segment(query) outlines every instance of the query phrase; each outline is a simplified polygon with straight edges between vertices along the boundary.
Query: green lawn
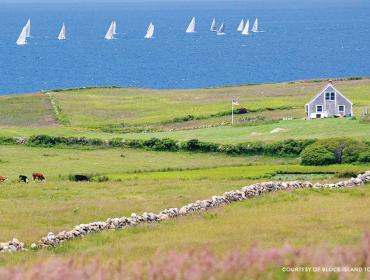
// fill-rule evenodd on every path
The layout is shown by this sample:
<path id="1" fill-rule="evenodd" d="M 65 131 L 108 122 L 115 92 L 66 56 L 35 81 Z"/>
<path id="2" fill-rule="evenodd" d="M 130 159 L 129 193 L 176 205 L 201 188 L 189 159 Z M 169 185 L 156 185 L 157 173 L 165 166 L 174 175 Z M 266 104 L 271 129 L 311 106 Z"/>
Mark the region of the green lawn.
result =
<path id="1" fill-rule="evenodd" d="M 130 139 L 148 139 L 152 137 L 163 138 L 170 138 L 185 141 L 183 140 L 197 139 L 204 141 L 219 143 L 224 143 L 261 142 L 270 142 L 288 139 L 305 139 L 339 137 L 348 137 L 368 139 L 370 134 L 370 125 L 366 123 L 361 123 L 357 120 L 343 119 L 321 119 L 319 120 L 297 120 L 281 121 L 277 123 L 254 126 L 240 126 L 230 127 L 230 126 L 178 131 L 151 133 L 139 133 L 125 134 L 123 138 Z"/>

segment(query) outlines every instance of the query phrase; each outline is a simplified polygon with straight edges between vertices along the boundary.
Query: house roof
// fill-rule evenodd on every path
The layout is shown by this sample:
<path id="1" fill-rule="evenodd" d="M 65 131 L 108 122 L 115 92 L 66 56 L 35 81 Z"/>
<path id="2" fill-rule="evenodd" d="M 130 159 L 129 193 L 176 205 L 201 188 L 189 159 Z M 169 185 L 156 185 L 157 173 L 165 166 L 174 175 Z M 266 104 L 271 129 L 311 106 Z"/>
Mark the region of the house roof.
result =
<path id="1" fill-rule="evenodd" d="M 322 91 L 317 94 L 307 103 L 304 105 L 307 105 L 311 103 L 327 90 L 329 87 L 334 88 L 332 89 L 338 93 L 336 94 L 339 94 L 352 105 L 354 104 L 347 98 L 338 90 L 335 88 L 332 82 L 329 82 L 323 89 Z"/>

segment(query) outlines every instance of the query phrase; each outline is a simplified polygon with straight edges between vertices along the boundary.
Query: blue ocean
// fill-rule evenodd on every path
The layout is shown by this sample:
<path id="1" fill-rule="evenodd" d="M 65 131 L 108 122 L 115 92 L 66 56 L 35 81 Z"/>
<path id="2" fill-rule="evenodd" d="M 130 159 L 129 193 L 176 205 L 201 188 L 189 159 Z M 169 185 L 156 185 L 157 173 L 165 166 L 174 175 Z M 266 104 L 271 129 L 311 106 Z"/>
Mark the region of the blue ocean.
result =
<path id="1" fill-rule="evenodd" d="M 172 88 L 192 88 L 273 82 L 334 77 L 370 76 L 370 6 L 324 7 L 252 7 L 246 2 L 193 2 L 139 3 L 51 4 L 0 4 L 0 94 L 27 93 L 43 90 L 87 86 L 118 86 L 167 89 Z M 241 19 L 250 19 L 252 24 L 257 16 L 259 20 L 261 32 L 242 37 L 236 30 Z M 31 36 L 26 46 L 17 46 L 15 42 L 29 17 L 32 23 Z M 211 21 L 215 17 L 218 25 L 225 22 L 226 32 L 225 36 L 217 36 L 209 31 Z M 112 20 L 117 21 L 117 39 L 108 41 L 103 38 Z M 143 39 L 150 21 L 155 25 L 154 40 Z M 196 34 L 184 33 L 192 16 L 196 17 Z M 57 37 L 63 21 L 66 26 L 67 40 L 58 42 Z"/>

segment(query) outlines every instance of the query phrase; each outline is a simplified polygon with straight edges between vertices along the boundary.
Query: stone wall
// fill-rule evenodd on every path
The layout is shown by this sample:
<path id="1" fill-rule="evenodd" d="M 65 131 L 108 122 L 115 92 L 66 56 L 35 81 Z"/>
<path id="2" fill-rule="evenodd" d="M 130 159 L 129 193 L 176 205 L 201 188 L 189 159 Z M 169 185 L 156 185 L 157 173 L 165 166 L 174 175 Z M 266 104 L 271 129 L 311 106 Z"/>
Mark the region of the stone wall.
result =
<path id="1" fill-rule="evenodd" d="M 31 249 L 44 248 L 58 245 L 61 243 L 105 230 L 116 230 L 134 226 L 141 224 L 157 223 L 161 221 L 191 214 L 219 207 L 223 205 L 238 201 L 242 201 L 251 198 L 256 197 L 269 192 L 294 190 L 306 188 L 325 189 L 332 189 L 356 187 L 364 184 L 370 182 L 370 171 L 367 172 L 349 180 L 331 184 L 324 184 L 298 181 L 280 182 L 269 182 L 259 183 L 244 187 L 238 190 L 226 192 L 222 195 L 218 196 L 214 196 L 205 200 L 199 200 L 193 203 L 188 204 L 180 208 L 174 208 L 166 209 L 157 214 L 144 212 L 142 215 L 132 213 L 130 217 L 124 217 L 110 218 L 105 221 L 99 221 L 86 224 L 82 224 L 75 226 L 72 230 L 60 232 L 56 234 L 50 232 L 36 243 L 31 244 Z M 0 243 L 0 252 L 12 252 L 25 250 L 24 244 L 15 239 L 7 243 Z"/>

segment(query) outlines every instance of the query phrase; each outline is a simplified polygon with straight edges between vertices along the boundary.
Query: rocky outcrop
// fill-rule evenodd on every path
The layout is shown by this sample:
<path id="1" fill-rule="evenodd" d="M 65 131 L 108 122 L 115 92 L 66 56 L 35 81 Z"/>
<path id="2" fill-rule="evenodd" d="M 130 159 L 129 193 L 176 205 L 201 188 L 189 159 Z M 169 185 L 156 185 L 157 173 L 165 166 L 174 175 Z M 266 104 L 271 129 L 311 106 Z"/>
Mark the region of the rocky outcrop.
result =
<path id="1" fill-rule="evenodd" d="M 50 232 L 39 240 L 38 244 L 33 243 L 30 248 L 34 249 L 55 246 L 66 241 L 82 237 L 94 233 L 106 230 L 117 230 L 142 224 L 157 223 L 161 221 L 191 214 L 219 207 L 234 202 L 241 201 L 262 195 L 270 192 L 295 190 L 304 188 L 327 189 L 333 189 L 355 187 L 363 185 L 370 182 L 370 171 L 367 172 L 349 180 L 331 184 L 324 184 L 298 181 L 282 182 L 270 182 L 258 183 L 244 187 L 239 190 L 229 191 L 219 196 L 213 196 L 208 199 L 195 201 L 179 208 L 172 208 L 166 209 L 157 214 L 144 212 L 141 216 L 133 212 L 130 217 L 126 217 L 110 218 L 105 221 L 99 221 L 86 224 L 82 224 L 75 226 L 72 230 L 60 232 L 56 234 Z M 15 239 L 6 243 L 0 243 L 0 252 L 13 252 L 25 250 L 24 244 Z"/>

